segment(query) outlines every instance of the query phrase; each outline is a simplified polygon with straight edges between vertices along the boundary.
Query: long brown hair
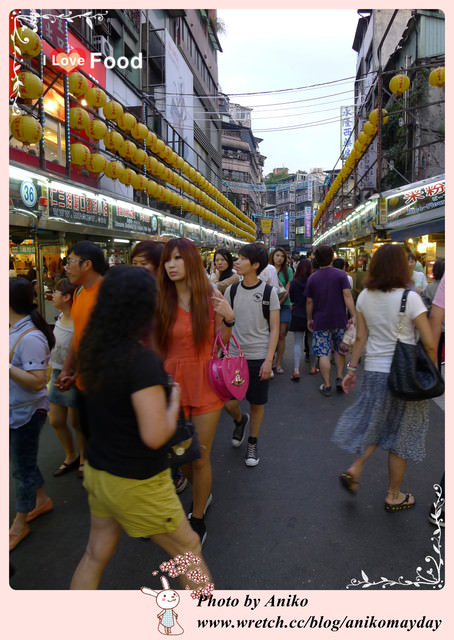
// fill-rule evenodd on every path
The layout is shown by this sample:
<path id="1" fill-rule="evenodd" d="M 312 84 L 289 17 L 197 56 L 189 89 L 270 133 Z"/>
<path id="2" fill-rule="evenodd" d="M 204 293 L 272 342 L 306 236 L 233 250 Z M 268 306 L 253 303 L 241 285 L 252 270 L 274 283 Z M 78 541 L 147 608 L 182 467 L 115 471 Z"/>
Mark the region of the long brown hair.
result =
<path id="1" fill-rule="evenodd" d="M 405 251 L 401 246 L 392 244 L 384 244 L 373 254 L 369 268 L 369 272 L 364 281 L 364 287 L 371 290 L 380 290 L 386 292 L 390 291 L 394 288 L 407 288 L 411 279 L 407 255 Z"/>
<path id="2" fill-rule="evenodd" d="M 289 270 L 288 263 L 288 259 L 287 252 L 282 247 L 278 247 L 270 253 L 269 263 L 275 266 L 274 262 L 274 257 L 277 252 L 281 252 L 284 256 L 284 260 L 279 270 L 283 274 L 286 285 L 289 279 L 288 268 Z M 276 269 L 277 271 L 277 266 Z"/>
<path id="3" fill-rule="evenodd" d="M 210 318 L 210 301 L 211 285 L 204 269 L 200 254 L 193 242 L 185 238 L 174 238 L 167 242 L 162 253 L 158 276 L 159 297 L 157 308 L 155 328 L 155 341 L 164 358 L 167 351 L 171 332 L 177 316 L 178 299 L 176 286 L 169 278 L 165 269 L 165 263 L 170 260 L 172 252 L 176 248 L 184 261 L 186 282 L 191 293 L 190 305 L 193 339 L 197 348 L 201 347 L 206 340 L 208 335 Z"/>

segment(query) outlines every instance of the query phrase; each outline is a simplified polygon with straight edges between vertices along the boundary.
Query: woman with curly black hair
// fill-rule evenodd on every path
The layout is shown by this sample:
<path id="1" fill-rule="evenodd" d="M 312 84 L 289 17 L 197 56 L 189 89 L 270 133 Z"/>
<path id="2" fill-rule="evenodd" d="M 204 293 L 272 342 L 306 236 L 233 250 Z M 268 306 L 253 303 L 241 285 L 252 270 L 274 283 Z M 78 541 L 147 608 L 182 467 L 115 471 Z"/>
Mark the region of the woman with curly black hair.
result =
<path id="1" fill-rule="evenodd" d="M 102 281 L 97 301 L 82 339 L 78 353 L 79 369 L 86 395 L 86 405 L 90 431 L 86 449 L 84 485 L 87 490 L 91 516 L 91 524 L 87 548 L 72 578 L 71 589 L 97 589 L 106 565 L 113 555 L 123 531 L 132 537 L 149 537 L 172 556 L 190 552 L 201 558 L 200 540 L 188 523 L 171 479 L 166 444 L 175 431 L 180 404 L 180 390 L 177 384 L 170 385 L 159 356 L 148 348 L 157 289 L 154 276 L 144 268 L 122 265 L 111 269 Z M 182 575 L 182 585 L 192 584 Z"/>

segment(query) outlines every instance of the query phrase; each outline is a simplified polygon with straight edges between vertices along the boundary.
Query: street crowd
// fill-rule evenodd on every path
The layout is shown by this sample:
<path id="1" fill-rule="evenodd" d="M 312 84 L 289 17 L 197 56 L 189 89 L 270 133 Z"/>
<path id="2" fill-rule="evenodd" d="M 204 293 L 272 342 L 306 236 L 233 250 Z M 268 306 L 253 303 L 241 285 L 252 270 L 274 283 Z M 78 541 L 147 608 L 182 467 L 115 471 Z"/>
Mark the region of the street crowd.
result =
<path id="1" fill-rule="evenodd" d="M 201 549 L 207 535 L 205 515 L 213 499 L 211 450 L 221 413 L 224 409 L 232 419 L 232 447 L 244 449 L 244 464 L 252 469 L 260 465 L 259 440 L 273 376 L 287 376 L 291 384 L 300 384 L 303 354 L 312 376 L 320 376 L 319 392 L 326 403 L 333 394 L 348 394 L 355 385 L 358 367 L 362 368 L 361 384 L 355 399 L 340 417 L 333 433 L 333 442 L 354 455 L 351 465 L 338 475 L 342 488 L 356 496 L 364 465 L 378 447 L 388 452 L 388 485 L 385 489 L 384 509 L 392 514 L 413 508 L 417 498 L 401 488 L 408 462 L 424 460 L 429 417 L 428 400 L 409 401 L 392 394 L 387 383 L 397 338 L 414 345 L 417 334 L 430 358 L 441 369 L 444 358 L 444 260 L 436 260 L 429 284 L 417 257 L 398 244 L 383 244 L 373 254 L 361 291 L 356 290 L 345 263 L 328 245 L 317 246 L 315 253 L 293 260 L 281 246 L 269 253 L 258 241 L 241 247 L 235 260 L 227 249 L 216 249 L 213 264 L 205 265 L 195 244 L 182 237 L 164 243 L 141 241 L 132 251 L 131 264 L 108 267 L 102 249 L 88 240 L 71 247 L 62 276 L 55 285 L 52 302 L 59 314 L 52 329 L 36 309 L 33 285 L 27 278 L 11 277 L 9 298 L 10 458 L 16 489 L 15 516 L 9 530 L 10 552 L 31 532 L 30 522 L 55 508 L 37 463 L 41 429 L 48 418 L 62 447 L 62 461 L 53 476 L 76 472 L 85 486 L 91 515 L 86 549 L 71 579 L 70 589 L 96 589 L 123 533 L 136 538 L 150 538 L 172 557 L 187 553 L 199 559 L 198 569 L 210 577 Z M 230 356 L 243 355 L 247 366 L 246 412 L 235 395 L 224 399 L 213 384 L 210 367 L 216 338 L 229 347 Z M 191 420 L 200 446 L 199 456 L 179 466 L 169 464 L 169 443 L 180 421 Z M 283 361 L 288 333 L 293 333 L 293 371 L 284 372 Z M 190 483 L 193 501 L 188 515 L 184 512 L 179 495 Z M 402 293 L 408 290 L 404 319 L 398 324 Z M 429 513 L 432 523 L 444 525 L 444 514 Z M 185 573 L 179 577 L 183 588 L 195 586 Z M 444 472 L 440 468 L 441 485 L 444 491 Z"/>

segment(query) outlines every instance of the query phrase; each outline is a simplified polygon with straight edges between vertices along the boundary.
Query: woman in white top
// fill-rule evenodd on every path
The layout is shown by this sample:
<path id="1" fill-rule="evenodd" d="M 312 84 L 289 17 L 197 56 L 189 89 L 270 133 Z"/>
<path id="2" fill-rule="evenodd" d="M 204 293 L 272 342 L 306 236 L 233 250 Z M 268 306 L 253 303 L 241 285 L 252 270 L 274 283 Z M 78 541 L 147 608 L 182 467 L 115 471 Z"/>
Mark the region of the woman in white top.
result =
<path id="1" fill-rule="evenodd" d="M 373 256 L 364 289 L 358 297 L 356 307 L 357 338 L 342 386 L 346 394 L 354 386 L 359 359 L 365 347 L 364 370 L 360 390 L 354 404 L 344 412 L 338 422 L 332 440 L 346 450 L 357 454 L 356 459 L 340 477 L 342 485 L 353 494 L 357 493 L 359 479 L 366 461 L 378 447 L 388 451 L 388 466 L 389 482 L 385 500 L 385 509 L 390 512 L 412 508 L 416 500 L 410 493 L 400 491 L 408 460 L 419 462 L 425 457 L 425 440 L 428 427 L 428 400 L 418 401 L 406 401 L 392 394 L 388 387 L 388 378 L 398 333 L 397 326 L 402 295 L 410 279 L 407 255 L 399 245 L 386 244 L 380 247 Z M 415 327 L 419 333 L 421 340 L 431 359 L 436 361 L 436 350 L 424 303 L 414 291 L 409 291 L 403 326 L 398 337 L 405 343 L 415 344 Z"/>
<path id="2" fill-rule="evenodd" d="M 65 277 L 57 282 L 53 296 L 53 305 L 60 312 L 56 321 L 54 329 L 54 334 L 56 342 L 51 354 L 49 364 L 51 368 L 51 375 L 48 387 L 48 396 L 50 404 L 49 422 L 54 429 L 59 440 L 65 452 L 65 458 L 61 465 L 54 471 L 53 476 L 59 477 L 83 465 L 83 454 L 85 439 L 79 427 L 76 391 L 75 385 L 67 391 L 62 392 L 55 386 L 55 382 L 61 372 L 73 333 L 73 322 L 70 314 L 74 292 L 78 288 Z M 68 419 L 75 431 L 80 454 L 77 451 L 71 430 L 68 425 Z"/>
<path id="3" fill-rule="evenodd" d="M 408 262 L 410 270 L 410 281 L 414 284 L 416 292 L 420 295 L 422 295 L 424 290 L 427 285 L 427 279 L 424 273 L 420 271 L 415 270 L 416 264 L 416 259 L 414 255 L 410 252 L 408 255 Z"/>

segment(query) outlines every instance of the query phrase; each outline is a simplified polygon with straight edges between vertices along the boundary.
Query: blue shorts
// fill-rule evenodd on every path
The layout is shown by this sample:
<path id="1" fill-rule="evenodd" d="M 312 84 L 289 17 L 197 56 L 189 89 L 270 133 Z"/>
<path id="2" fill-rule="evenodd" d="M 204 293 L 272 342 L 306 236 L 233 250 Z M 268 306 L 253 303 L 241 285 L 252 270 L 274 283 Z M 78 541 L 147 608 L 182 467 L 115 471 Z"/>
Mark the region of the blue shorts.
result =
<path id="1" fill-rule="evenodd" d="M 49 402 L 58 405 L 73 408 L 77 408 L 77 391 L 75 385 L 73 385 L 66 391 L 61 391 L 55 387 L 55 382 L 61 370 L 52 369 L 51 377 L 48 386 L 48 398 Z"/>
<path id="2" fill-rule="evenodd" d="M 291 307 L 289 306 L 282 306 L 280 310 L 280 322 L 283 323 L 290 323 L 291 319 Z"/>
<path id="3" fill-rule="evenodd" d="M 313 355 L 318 357 L 323 356 L 330 356 L 332 350 L 339 353 L 339 347 L 342 341 L 346 329 L 329 329 L 327 330 L 313 331 Z"/>

